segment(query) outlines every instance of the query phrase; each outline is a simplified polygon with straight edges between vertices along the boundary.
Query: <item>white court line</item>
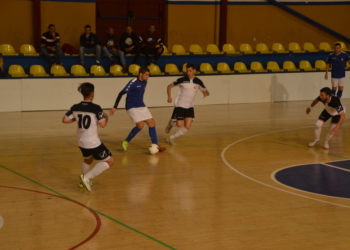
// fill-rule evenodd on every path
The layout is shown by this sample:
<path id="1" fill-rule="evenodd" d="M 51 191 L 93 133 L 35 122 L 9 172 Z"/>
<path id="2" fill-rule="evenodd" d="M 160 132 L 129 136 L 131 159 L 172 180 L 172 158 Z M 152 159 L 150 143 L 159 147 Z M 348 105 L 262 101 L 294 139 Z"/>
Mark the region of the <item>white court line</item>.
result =
<path id="1" fill-rule="evenodd" d="M 4 221 L 1 215 L 0 217 L 0 229 L 3 227 Z"/>
<path id="2" fill-rule="evenodd" d="M 291 129 L 287 129 L 263 133 L 248 137 L 242 139 L 232 143 L 225 148 L 224 149 L 221 154 L 221 157 L 223 161 L 227 166 L 240 175 L 250 180 L 270 188 L 297 196 L 309 199 L 316 201 L 322 202 L 324 203 L 342 207 L 349 208 L 350 208 L 350 206 L 348 206 L 331 202 L 326 201 L 314 198 L 303 195 L 289 191 L 264 183 L 246 175 L 239 171 L 229 164 L 225 157 L 225 153 L 230 147 L 243 141 L 252 138 L 269 134 L 287 131 L 309 128 L 314 128 L 314 126 L 307 126 L 309 127 L 304 127 Z"/>

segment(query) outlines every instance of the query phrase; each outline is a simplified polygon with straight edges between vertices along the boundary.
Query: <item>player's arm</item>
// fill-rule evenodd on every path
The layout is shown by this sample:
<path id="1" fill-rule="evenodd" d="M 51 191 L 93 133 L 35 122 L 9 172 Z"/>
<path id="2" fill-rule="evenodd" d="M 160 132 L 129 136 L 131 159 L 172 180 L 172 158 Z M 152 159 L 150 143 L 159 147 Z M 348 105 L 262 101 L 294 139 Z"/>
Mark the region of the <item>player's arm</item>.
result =
<path id="1" fill-rule="evenodd" d="M 72 123 L 76 121 L 75 118 L 71 119 L 68 119 L 65 115 L 62 120 L 63 123 Z"/>
<path id="2" fill-rule="evenodd" d="M 326 65 L 325 78 L 327 81 L 328 77 L 328 73 L 330 66 L 330 65 L 328 62 Z"/>
<path id="3" fill-rule="evenodd" d="M 118 95 L 113 108 L 109 110 L 109 114 L 112 115 L 114 114 L 117 109 L 118 106 L 121 99 L 124 94 L 126 94 L 126 92 L 122 91 L 118 94 Z"/>
<path id="4" fill-rule="evenodd" d="M 310 107 L 307 108 L 306 113 L 309 114 L 310 113 L 312 108 L 319 102 L 318 98 L 317 98 L 311 103 Z"/>
<path id="5" fill-rule="evenodd" d="M 205 88 L 202 92 L 204 97 L 210 96 L 209 95 L 209 91 L 206 89 Z"/>
<path id="6" fill-rule="evenodd" d="M 172 102 L 171 92 L 173 87 L 173 83 L 172 83 L 168 85 L 167 88 L 167 95 L 168 97 L 167 102 L 170 103 Z"/>
<path id="7" fill-rule="evenodd" d="M 338 123 L 337 123 L 335 128 L 332 128 L 334 129 L 330 132 L 333 134 L 337 133 L 339 131 L 340 127 L 340 126 L 343 122 L 345 118 L 345 112 L 343 112 L 339 114 L 340 118 Z"/>
<path id="8" fill-rule="evenodd" d="M 107 127 L 106 126 L 108 122 L 108 118 L 109 119 L 108 115 L 104 112 L 103 114 L 105 119 L 98 123 L 101 128 Z"/>

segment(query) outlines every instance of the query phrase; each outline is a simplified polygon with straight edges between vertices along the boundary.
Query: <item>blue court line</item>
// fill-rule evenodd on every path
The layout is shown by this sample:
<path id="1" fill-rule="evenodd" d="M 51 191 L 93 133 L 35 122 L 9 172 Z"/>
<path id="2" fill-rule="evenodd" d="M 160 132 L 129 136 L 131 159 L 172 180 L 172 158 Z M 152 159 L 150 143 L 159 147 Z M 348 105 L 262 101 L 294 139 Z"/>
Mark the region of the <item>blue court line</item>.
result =
<path id="1" fill-rule="evenodd" d="M 170 249 L 175 250 L 177 249 L 163 242 L 144 233 L 125 224 L 109 216 L 90 207 L 87 208 L 89 208 L 98 214 L 106 218 L 115 222 L 120 225 L 125 227 L 129 229 L 158 243 Z M 48 190 L 53 193 L 64 198 L 77 202 L 77 201 L 66 196 L 60 193 L 41 184 L 17 172 L 4 166 L 0 165 L 0 167 L 21 177 L 47 190 Z"/>

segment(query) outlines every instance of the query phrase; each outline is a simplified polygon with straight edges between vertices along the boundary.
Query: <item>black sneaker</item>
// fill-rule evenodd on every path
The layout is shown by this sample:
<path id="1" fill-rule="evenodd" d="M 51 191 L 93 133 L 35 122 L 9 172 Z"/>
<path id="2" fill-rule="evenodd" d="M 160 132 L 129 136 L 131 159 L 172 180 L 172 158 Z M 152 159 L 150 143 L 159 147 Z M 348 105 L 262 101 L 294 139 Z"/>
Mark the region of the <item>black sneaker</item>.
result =
<path id="1" fill-rule="evenodd" d="M 61 62 L 57 61 L 56 64 L 57 65 L 63 66 L 61 65 L 63 65 Z"/>
<path id="2" fill-rule="evenodd" d="M 156 61 L 152 61 L 151 64 L 153 64 L 159 66 L 157 62 Z"/>
<path id="3" fill-rule="evenodd" d="M 98 65 L 99 67 L 100 63 L 97 59 L 96 61 L 96 65 Z"/>
<path id="4" fill-rule="evenodd" d="M 81 64 L 84 68 L 84 63 L 82 62 L 80 62 L 80 66 Z"/>
<path id="5" fill-rule="evenodd" d="M 152 63 L 150 61 L 147 61 L 147 66 L 148 66 Z"/>
<path id="6" fill-rule="evenodd" d="M 115 63 L 114 59 L 111 59 L 111 66 L 114 66 L 115 64 Z"/>

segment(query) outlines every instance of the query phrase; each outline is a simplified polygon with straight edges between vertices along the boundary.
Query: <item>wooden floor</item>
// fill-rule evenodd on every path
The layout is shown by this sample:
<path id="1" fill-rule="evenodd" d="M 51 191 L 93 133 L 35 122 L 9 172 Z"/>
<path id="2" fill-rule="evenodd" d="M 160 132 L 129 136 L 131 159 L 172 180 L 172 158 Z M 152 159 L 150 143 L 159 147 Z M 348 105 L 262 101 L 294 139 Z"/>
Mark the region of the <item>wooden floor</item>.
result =
<path id="1" fill-rule="evenodd" d="M 350 249 L 350 200 L 311 193 L 291 188 L 274 181 L 271 174 L 279 169 L 295 165 L 350 159 L 350 121 L 346 119 L 340 131 L 330 142 L 330 151 L 324 150 L 319 143 L 313 150 L 307 147 L 308 142 L 313 139 L 313 127 L 323 107 L 320 103 L 308 116 L 305 112 L 311 101 L 298 102 L 199 106 L 195 108 L 197 117 L 190 132 L 176 140 L 177 146 L 167 145 L 164 130 L 173 108 L 150 108 L 156 122 L 160 144 L 167 147 L 168 151 L 150 156 L 147 149 L 150 142 L 147 128 L 140 132 L 130 144 L 128 152 L 121 150 L 120 141 L 125 138 L 133 126 L 125 110 L 118 110 L 105 129 L 99 129 L 100 138 L 115 156 L 115 166 L 95 178 L 92 192 L 88 193 L 78 187 L 82 158 L 76 143 L 75 133 L 76 125 L 60 123 L 65 111 L 45 112 L 27 112 L 1 113 L 0 134 L 0 250 L 32 249 L 36 250 L 47 249 L 189 249 L 250 249 L 286 250 L 291 249 Z M 350 99 L 342 101 L 350 109 Z M 328 128 L 328 123 L 322 131 L 322 139 Z M 340 187 L 350 190 L 349 186 Z"/>

